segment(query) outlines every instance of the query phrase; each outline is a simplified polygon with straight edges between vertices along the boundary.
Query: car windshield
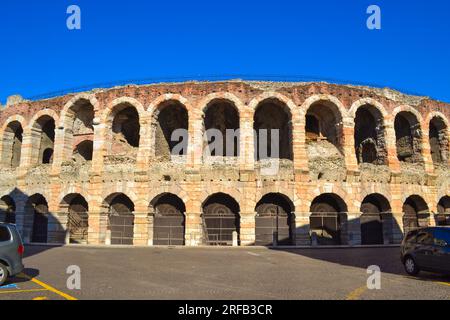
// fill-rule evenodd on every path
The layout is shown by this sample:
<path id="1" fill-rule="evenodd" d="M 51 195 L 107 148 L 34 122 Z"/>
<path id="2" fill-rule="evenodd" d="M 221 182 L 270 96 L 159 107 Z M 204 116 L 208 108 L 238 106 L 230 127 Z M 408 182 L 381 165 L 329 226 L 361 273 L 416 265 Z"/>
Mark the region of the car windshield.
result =
<path id="1" fill-rule="evenodd" d="M 434 235 L 435 241 L 436 243 L 440 243 L 445 242 L 448 246 L 450 243 L 450 229 L 437 229 L 433 231 Z"/>

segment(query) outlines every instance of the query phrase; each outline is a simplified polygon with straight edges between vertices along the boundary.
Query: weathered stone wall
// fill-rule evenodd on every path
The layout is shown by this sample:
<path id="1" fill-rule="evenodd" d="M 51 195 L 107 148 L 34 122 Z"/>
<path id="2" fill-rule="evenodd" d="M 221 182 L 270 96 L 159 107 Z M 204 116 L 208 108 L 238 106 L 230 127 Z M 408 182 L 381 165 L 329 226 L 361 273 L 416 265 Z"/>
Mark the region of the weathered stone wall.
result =
<path id="1" fill-rule="evenodd" d="M 109 205 L 106 199 L 113 194 L 125 194 L 134 203 L 134 245 L 152 244 L 153 210 L 150 205 L 153 199 L 165 193 L 177 195 L 185 205 L 186 245 L 201 244 L 203 203 L 213 194 L 222 193 L 229 195 L 240 205 L 240 244 L 251 244 L 255 242 L 255 226 L 256 204 L 267 193 L 280 193 L 292 202 L 295 214 L 295 237 L 297 244 L 310 244 L 308 227 L 311 205 L 320 194 L 335 194 L 346 204 L 347 215 L 342 237 L 346 243 L 356 244 L 361 242 L 360 219 L 361 205 L 366 196 L 378 193 L 388 200 L 392 217 L 391 223 L 398 227 L 390 233 L 390 242 L 398 242 L 402 236 L 404 202 L 412 195 L 420 196 L 427 204 L 431 215 L 430 224 L 434 223 L 433 215 L 441 198 L 449 195 L 448 161 L 438 166 L 433 165 L 429 135 L 430 120 L 434 117 L 441 117 L 446 125 L 446 139 L 439 141 L 449 144 L 450 105 L 425 98 L 408 96 L 393 91 L 322 83 L 282 83 L 227 81 L 228 82 L 166 84 L 121 87 L 69 95 L 41 101 L 15 101 L 0 112 L 1 136 L 5 139 L 6 127 L 13 121 L 20 123 L 23 129 L 23 140 L 19 167 L 15 169 L 7 167 L 8 160 L 2 159 L 2 174 L 0 178 L 0 196 L 9 195 L 14 199 L 16 208 L 16 221 L 24 235 L 30 235 L 33 223 L 30 216 L 26 214 L 28 198 L 39 193 L 47 200 L 52 217 L 49 221 L 49 239 L 60 239 L 68 223 L 63 198 L 71 194 L 80 194 L 89 205 L 89 244 L 108 243 L 107 224 Z M 214 100 L 227 101 L 238 110 L 240 134 L 240 156 L 227 159 L 203 159 L 204 142 L 201 135 L 205 128 L 204 120 L 206 106 Z M 283 127 L 283 149 L 291 150 L 282 157 L 277 175 L 266 175 L 264 162 L 256 162 L 253 130 L 256 110 L 263 104 L 274 104 L 287 114 L 287 125 Z M 377 109 L 382 118 L 384 138 L 376 131 L 377 147 L 382 149 L 383 165 L 358 163 L 355 141 L 355 120 L 357 109 L 368 105 Z M 170 101 L 186 109 L 189 138 L 187 154 L 171 161 L 163 151 L 167 146 L 163 127 L 158 121 L 158 115 Z M 414 141 L 421 160 L 419 165 L 398 161 L 394 121 L 399 112 L 407 112 L 417 119 L 422 134 Z M 50 165 L 36 165 L 33 159 L 35 148 L 35 124 L 41 116 L 51 117 L 56 124 L 53 163 Z M 317 141 L 323 146 L 311 146 L 307 141 L 305 131 L 306 116 L 311 106 L 315 106 L 316 113 L 320 113 L 320 106 L 330 106 L 334 113 L 334 119 L 328 124 L 334 138 Z M 94 141 L 92 160 L 81 164 L 72 164 L 74 147 L 88 138 Z M 75 122 L 72 112 L 81 109 L 79 100 L 93 108 L 92 133 L 86 131 L 85 115 Z M 115 122 L 116 115 L 125 109 L 131 107 L 138 115 L 124 114 L 121 122 Z M 178 119 L 167 114 L 162 120 L 183 123 L 184 117 Z M 2 143 L 0 154 L 8 158 L 8 143 Z M 74 134 L 81 131 L 91 137 Z M 266 120 L 266 125 L 280 125 Z"/>

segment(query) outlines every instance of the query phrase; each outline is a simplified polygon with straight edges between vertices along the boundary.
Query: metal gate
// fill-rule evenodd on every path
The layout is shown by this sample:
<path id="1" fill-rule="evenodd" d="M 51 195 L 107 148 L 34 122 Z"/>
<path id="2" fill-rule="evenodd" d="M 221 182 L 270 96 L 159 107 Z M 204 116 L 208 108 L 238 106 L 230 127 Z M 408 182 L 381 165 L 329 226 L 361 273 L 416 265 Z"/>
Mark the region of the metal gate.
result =
<path id="1" fill-rule="evenodd" d="M 88 217 L 87 212 L 82 212 L 70 211 L 68 215 L 68 228 L 70 239 L 70 243 L 82 244 L 86 244 L 88 239 Z"/>
<path id="2" fill-rule="evenodd" d="M 156 214 L 154 218 L 154 235 L 153 245 L 185 245 L 185 216 L 181 213 L 179 214 L 166 215 L 162 214 Z"/>
<path id="3" fill-rule="evenodd" d="M 231 246 L 233 243 L 233 232 L 235 231 L 239 233 L 239 217 L 233 213 L 220 213 L 214 214 L 203 215 L 203 220 L 205 241 L 207 245 L 227 245 Z"/>
<path id="4" fill-rule="evenodd" d="M 340 215 L 339 213 L 333 212 L 328 213 L 324 212 L 313 212 L 310 217 L 310 231 L 312 239 L 316 238 L 319 245 L 341 245 L 341 236 Z"/>
<path id="5" fill-rule="evenodd" d="M 46 213 L 42 213 L 35 210 L 34 213 L 33 229 L 32 236 L 32 240 L 30 241 L 37 243 L 46 243 L 47 241 L 48 219 L 48 214 Z"/>
<path id="6" fill-rule="evenodd" d="M 259 246 L 284 245 L 292 245 L 292 229 L 291 225 L 292 221 L 292 215 L 282 212 L 281 213 L 279 209 L 276 213 L 271 212 L 267 213 L 262 213 L 257 215 L 255 221 L 255 244 Z"/>
<path id="7" fill-rule="evenodd" d="M 450 226 L 450 214 L 438 214 L 436 217 L 436 225 L 441 226 Z"/>
<path id="8" fill-rule="evenodd" d="M 124 245 L 133 245 L 134 231 L 134 215 L 128 211 L 124 213 L 110 213 L 109 218 L 109 228 L 111 232 L 111 244 Z"/>
<path id="9" fill-rule="evenodd" d="M 384 243 L 383 234 L 383 226 L 382 215 L 379 213 L 363 213 L 360 218 L 361 230 L 361 243 L 364 245 L 369 245 L 382 244 Z"/>

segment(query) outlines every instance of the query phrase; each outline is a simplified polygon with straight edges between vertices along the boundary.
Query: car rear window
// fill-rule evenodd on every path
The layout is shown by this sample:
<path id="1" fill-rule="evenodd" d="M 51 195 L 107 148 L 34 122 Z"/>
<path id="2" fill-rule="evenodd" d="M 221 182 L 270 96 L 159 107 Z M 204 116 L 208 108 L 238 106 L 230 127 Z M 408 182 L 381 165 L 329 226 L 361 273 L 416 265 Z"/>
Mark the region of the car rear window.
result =
<path id="1" fill-rule="evenodd" d="M 437 229 L 433 231 L 434 235 L 435 241 L 439 242 L 444 241 L 448 244 L 450 244 L 450 228 L 449 230 L 441 229 Z"/>
<path id="2" fill-rule="evenodd" d="M 12 240 L 11 239 L 11 234 L 8 228 L 4 226 L 0 226 L 0 242 L 4 242 Z"/>

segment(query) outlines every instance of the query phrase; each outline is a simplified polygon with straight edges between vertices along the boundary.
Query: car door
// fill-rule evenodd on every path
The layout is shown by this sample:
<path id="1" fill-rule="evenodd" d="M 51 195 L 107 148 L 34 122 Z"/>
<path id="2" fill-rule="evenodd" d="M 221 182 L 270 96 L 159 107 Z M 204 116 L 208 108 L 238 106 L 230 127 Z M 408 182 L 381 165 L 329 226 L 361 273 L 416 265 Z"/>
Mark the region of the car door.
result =
<path id="1" fill-rule="evenodd" d="M 416 245 L 414 250 L 416 261 L 420 268 L 425 269 L 432 269 L 434 264 L 433 261 L 434 241 L 433 236 L 430 230 L 427 229 L 419 231 L 419 232 L 416 238 Z"/>
<path id="2" fill-rule="evenodd" d="M 433 269 L 437 271 L 450 272 L 450 229 L 436 228 L 438 229 L 433 230 L 434 245 L 433 258 Z"/>

